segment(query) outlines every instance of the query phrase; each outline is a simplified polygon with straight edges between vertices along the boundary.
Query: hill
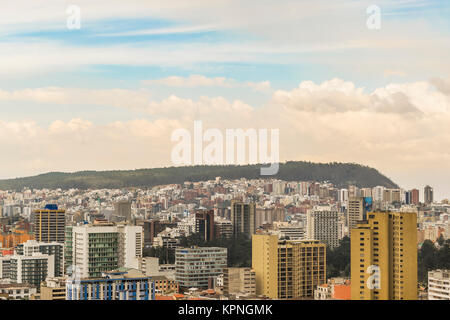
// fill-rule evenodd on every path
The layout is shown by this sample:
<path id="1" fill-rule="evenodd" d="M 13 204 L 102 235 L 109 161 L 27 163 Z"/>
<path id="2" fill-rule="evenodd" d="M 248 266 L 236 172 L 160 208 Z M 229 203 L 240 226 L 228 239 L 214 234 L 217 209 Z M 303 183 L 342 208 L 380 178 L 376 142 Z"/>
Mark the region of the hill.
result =
<path id="1" fill-rule="evenodd" d="M 73 188 L 86 189 L 109 188 L 140 187 L 152 187 L 158 185 L 200 181 L 213 179 L 218 176 L 224 179 L 255 178 L 274 178 L 293 181 L 328 181 L 339 187 L 343 187 L 353 184 L 360 187 L 384 186 L 390 188 L 398 188 L 394 182 L 373 168 L 351 163 L 316 163 L 297 161 L 292 161 L 280 164 L 278 174 L 273 176 L 260 176 L 260 165 L 245 165 L 239 166 L 231 165 L 209 166 L 192 166 L 129 170 L 101 171 L 83 171 L 71 173 L 52 172 L 30 177 L 0 180 L 0 190 L 20 190 L 25 187 L 32 188 L 59 188 L 66 189 Z"/>

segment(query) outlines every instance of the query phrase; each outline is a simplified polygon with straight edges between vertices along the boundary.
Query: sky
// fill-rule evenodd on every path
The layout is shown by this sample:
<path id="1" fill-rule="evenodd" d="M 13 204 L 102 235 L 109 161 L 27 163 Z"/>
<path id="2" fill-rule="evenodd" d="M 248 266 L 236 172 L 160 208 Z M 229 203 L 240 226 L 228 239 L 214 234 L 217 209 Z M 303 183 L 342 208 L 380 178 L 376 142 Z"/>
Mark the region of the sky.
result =
<path id="1" fill-rule="evenodd" d="M 192 131 L 194 120 L 201 120 L 204 127 L 222 130 L 240 128 L 279 129 L 280 161 L 301 160 L 319 162 L 353 162 L 374 167 L 405 189 L 433 186 L 437 200 L 450 197 L 450 5 L 447 1 L 398 0 L 394 1 L 318 0 L 312 1 L 290 0 L 214 0 L 130 0 L 126 1 L 86 0 L 0 0 L 0 178 L 24 177 L 52 171 L 107 170 L 172 166 L 171 152 L 175 145 L 170 136 L 176 130 L 182 128 Z M 374 5 L 380 10 L 379 28 L 369 28 L 373 12 L 367 9 Z M 70 28 L 76 16 L 72 6 L 80 10 L 80 28 Z"/>

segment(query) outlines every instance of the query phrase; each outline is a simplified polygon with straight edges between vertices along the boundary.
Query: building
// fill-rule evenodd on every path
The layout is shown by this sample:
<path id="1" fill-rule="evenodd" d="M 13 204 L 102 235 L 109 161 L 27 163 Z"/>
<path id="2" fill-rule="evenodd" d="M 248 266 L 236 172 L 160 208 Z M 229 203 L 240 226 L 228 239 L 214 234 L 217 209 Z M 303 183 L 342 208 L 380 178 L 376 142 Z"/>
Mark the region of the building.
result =
<path id="1" fill-rule="evenodd" d="M 54 273 L 55 277 L 59 277 L 63 276 L 64 272 L 64 249 L 63 244 L 56 242 L 48 242 L 50 243 L 43 242 L 39 242 L 35 240 L 29 240 L 22 244 L 21 244 L 16 247 L 16 254 L 30 256 L 34 253 L 40 253 L 54 256 Z"/>
<path id="2" fill-rule="evenodd" d="M 277 235 L 267 234 L 252 235 L 252 268 L 255 272 L 256 286 L 256 294 L 265 296 L 275 299 L 311 299 L 314 295 L 314 291 L 318 285 L 325 283 L 326 267 L 326 245 L 316 240 L 278 240 Z"/>
<path id="3" fill-rule="evenodd" d="M 137 258 L 142 257 L 143 246 L 142 231 L 142 226 L 118 225 L 113 223 L 97 222 L 93 224 L 80 226 L 74 226 L 72 230 L 72 248 L 68 248 L 72 253 L 72 258 L 73 264 L 82 277 L 99 277 L 104 273 L 122 267 L 130 267 L 137 268 L 138 261 Z"/>
<path id="4" fill-rule="evenodd" d="M 13 283 L 9 284 L 0 284 L 0 300 L 30 300 L 31 296 L 37 293 L 36 287 L 26 283 Z"/>
<path id="5" fill-rule="evenodd" d="M 175 265 L 176 269 L 175 274 L 175 280 L 179 282 L 180 288 L 184 289 L 193 288 L 208 288 L 208 279 L 212 277 L 216 277 L 220 275 L 227 266 L 227 248 L 211 247 L 192 247 L 190 248 L 177 248 L 175 252 Z"/>
<path id="6" fill-rule="evenodd" d="M 142 257 L 138 259 L 138 270 L 145 274 L 147 276 L 153 276 L 151 277 L 159 276 L 163 276 L 170 279 L 175 279 L 175 265 L 169 265 L 159 264 L 159 257 Z"/>
<path id="7" fill-rule="evenodd" d="M 114 216 L 121 218 L 125 219 L 123 220 L 131 221 L 131 201 L 127 200 L 121 200 L 114 203 Z"/>
<path id="8" fill-rule="evenodd" d="M 204 210 L 202 211 L 197 211 L 195 214 L 195 232 L 201 235 L 203 240 L 207 241 L 210 241 L 214 239 L 214 230 L 215 232 L 214 223 L 214 210 Z"/>
<path id="9" fill-rule="evenodd" d="M 60 277 L 56 278 L 47 278 L 46 281 L 42 282 L 40 288 L 40 300 L 65 300 L 66 298 L 66 288 L 65 281 L 66 283 L 66 278 Z"/>
<path id="10" fill-rule="evenodd" d="M 64 243 L 65 237 L 65 210 L 61 209 L 58 209 L 58 206 L 54 204 L 49 204 L 45 206 L 45 209 L 39 210 L 34 210 L 34 227 L 35 239 L 40 242 L 55 242 Z"/>
<path id="11" fill-rule="evenodd" d="M 20 244 L 29 240 L 35 239 L 34 238 L 34 234 L 30 233 L 25 230 L 13 230 L 15 231 L 5 233 L 1 232 L 0 235 L 0 248 L 13 248 Z"/>
<path id="12" fill-rule="evenodd" d="M 248 204 L 241 201 L 235 200 L 231 200 L 231 221 L 233 225 L 233 233 L 235 237 L 240 234 L 244 234 L 249 237 L 256 232 L 256 223 L 255 219 L 256 215 L 256 203 L 250 203 Z"/>
<path id="13" fill-rule="evenodd" d="M 357 221 L 360 221 L 365 219 L 365 204 L 364 197 L 350 197 L 348 201 L 347 214 L 347 224 L 348 230 L 350 230 L 355 227 Z"/>
<path id="14" fill-rule="evenodd" d="M 425 204 L 431 204 L 433 201 L 433 188 L 428 185 L 424 187 L 424 200 Z"/>
<path id="15" fill-rule="evenodd" d="M 152 243 L 153 239 L 151 236 L 151 226 L 150 228 L 151 222 L 148 220 L 138 220 L 137 222 L 136 220 L 136 225 L 141 226 L 143 230 L 143 242 L 144 248 L 148 247 L 147 248 L 152 246 Z"/>
<path id="16" fill-rule="evenodd" d="M 417 213 L 399 212 L 370 212 L 366 221 L 361 221 L 351 232 L 351 294 L 352 300 L 416 300 L 418 291 L 417 286 Z"/>
<path id="17" fill-rule="evenodd" d="M 158 294 L 178 293 L 179 291 L 179 283 L 176 281 L 172 279 L 167 278 L 166 276 L 161 275 L 159 276 L 153 276 L 150 278 L 154 281 L 155 287 L 155 293 Z"/>
<path id="18" fill-rule="evenodd" d="M 331 248 L 339 247 L 339 217 L 338 212 L 336 208 L 332 206 L 314 206 L 313 209 L 308 210 L 307 215 L 307 238 L 313 240 L 318 240 L 324 243 Z"/>
<path id="19" fill-rule="evenodd" d="M 151 277 L 147 277 L 137 270 L 128 268 L 121 268 L 117 270 L 103 273 L 101 277 L 75 279 L 70 279 L 66 281 L 66 300 L 155 300 L 155 284 Z"/>
<path id="20" fill-rule="evenodd" d="M 349 279 L 339 278 L 332 278 L 328 279 L 327 283 L 322 284 L 317 286 L 317 288 L 314 293 L 314 300 L 351 300 L 351 287 Z"/>
<path id="21" fill-rule="evenodd" d="M 297 225 L 279 225 L 277 229 L 279 236 L 279 238 L 283 239 L 292 240 L 300 240 L 305 239 L 305 228 Z"/>
<path id="22" fill-rule="evenodd" d="M 247 295 L 256 295 L 256 283 L 255 272 L 250 268 L 223 268 L 223 295 L 234 295 L 238 294 Z"/>
<path id="23" fill-rule="evenodd" d="M 216 220 L 214 224 L 215 226 L 215 234 L 216 238 L 220 239 L 223 238 L 228 238 L 228 239 L 233 237 L 233 226 L 230 220 Z"/>
<path id="24" fill-rule="evenodd" d="M 419 205 L 420 200 L 419 195 L 419 190 L 417 189 L 412 189 L 411 192 L 411 204 L 415 205 Z"/>
<path id="25" fill-rule="evenodd" d="M 23 255 L 14 255 L 10 256 L 10 263 L 9 278 L 12 283 L 26 283 L 40 289 L 40 284 L 48 277 L 54 277 L 54 256 L 40 253 L 33 253 L 29 256 Z"/>
<path id="26" fill-rule="evenodd" d="M 65 231 L 64 253 L 64 273 L 66 273 L 73 264 L 73 254 L 72 250 L 73 246 L 73 234 L 72 232 L 73 226 L 66 226 Z"/>
<path id="27" fill-rule="evenodd" d="M 275 208 L 264 207 L 260 208 L 256 208 L 255 217 L 255 228 L 257 229 L 261 227 L 265 224 L 271 224 L 274 222 L 285 221 L 285 217 L 286 217 L 284 208 Z"/>
<path id="28" fill-rule="evenodd" d="M 450 300 L 450 270 L 436 270 L 428 272 L 428 300 Z"/>
<path id="29" fill-rule="evenodd" d="M 0 257 L 0 279 L 9 279 L 10 277 L 10 270 L 11 258 L 9 258 L 13 255 L 7 255 L 9 256 Z"/>
<path id="30" fill-rule="evenodd" d="M 151 220 L 150 223 L 150 242 L 153 243 L 155 237 L 157 237 L 159 233 L 160 233 L 168 228 L 173 228 L 177 227 L 177 223 L 176 222 L 157 220 Z"/>

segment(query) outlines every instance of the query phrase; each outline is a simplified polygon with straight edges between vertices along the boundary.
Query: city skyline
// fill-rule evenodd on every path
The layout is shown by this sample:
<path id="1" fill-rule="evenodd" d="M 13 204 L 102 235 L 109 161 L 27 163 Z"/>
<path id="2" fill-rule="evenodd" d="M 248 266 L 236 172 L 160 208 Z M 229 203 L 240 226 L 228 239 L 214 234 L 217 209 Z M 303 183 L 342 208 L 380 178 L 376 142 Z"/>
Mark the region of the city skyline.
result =
<path id="1" fill-rule="evenodd" d="M 81 29 L 69 30 L 67 24 L 69 3 L 37 0 L 32 7 L 28 1 L 19 0 L 2 6 L 0 14 L 0 102 L 1 106 L 0 145 L 5 156 L 1 162 L 0 178 L 24 177 L 52 171 L 111 170 L 171 166 L 171 132 L 182 127 L 192 131 L 193 121 L 201 120 L 206 128 L 280 128 L 280 161 L 297 160 L 320 162 L 354 162 L 374 167 L 407 190 L 418 188 L 422 193 L 425 185 L 433 186 L 436 201 L 450 196 L 449 128 L 450 114 L 450 65 L 446 55 L 450 47 L 449 4 L 443 1 L 335 1 L 316 1 L 312 3 L 297 1 L 270 2 L 206 1 L 129 1 L 125 4 L 102 1 L 73 1 L 81 10 Z M 365 9 L 374 4 L 381 9 L 381 26 L 379 30 L 368 30 L 366 23 L 369 15 Z"/>

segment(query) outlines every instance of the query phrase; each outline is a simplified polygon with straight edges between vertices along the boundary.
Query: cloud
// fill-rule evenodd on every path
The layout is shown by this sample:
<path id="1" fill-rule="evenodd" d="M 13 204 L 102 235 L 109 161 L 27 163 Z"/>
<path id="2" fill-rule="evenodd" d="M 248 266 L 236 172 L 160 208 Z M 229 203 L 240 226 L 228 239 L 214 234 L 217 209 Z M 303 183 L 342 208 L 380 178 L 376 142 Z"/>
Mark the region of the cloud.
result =
<path id="1" fill-rule="evenodd" d="M 181 87 L 185 88 L 206 87 L 214 87 L 233 88 L 246 87 L 250 88 L 255 91 L 264 92 L 271 92 L 271 85 L 269 81 L 257 82 L 257 83 L 248 81 L 242 83 L 230 78 L 222 77 L 208 77 L 201 75 L 191 75 L 188 77 L 172 76 L 161 79 L 149 80 L 144 80 L 143 83 L 145 85 L 161 85 L 171 87 Z"/>
<path id="2" fill-rule="evenodd" d="M 193 121 L 202 120 L 204 128 L 231 129 L 263 128 L 280 130 L 280 160 L 292 160 L 357 162 L 375 167 L 407 188 L 418 187 L 423 179 L 434 186 L 438 196 L 450 195 L 450 189 L 446 184 L 450 177 L 450 97 L 444 89 L 437 91 L 438 82 L 434 80 L 418 82 L 394 83 L 369 91 L 351 82 L 336 78 L 320 83 L 305 80 L 292 90 L 277 90 L 265 105 L 256 107 L 239 100 L 231 101 L 223 97 L 201 97 L 195 100 L 183 98 L 173 95 L 159 101 L 153 100 L 148 90 L 95 90 L 71 88 L 43 88 L 12 91 L 0 91 L 0 102 L 21 101 L 44 104 L 70 105 L 77 99 L 80 104 L 97 103 L 116 108 L 139 110 L 138 118 L 128 121 L 121 120 L 100 124 L 91 119 L 75 118 L 67 121 L 55 120 L 45 127 L 32 121 L 0 121 L 0 143 L 4 156 L 0 162 L 0 175 L 7 176 L 35 174 L 55 170 L 72 171 L 88 169 L 125 169 L 171 165 L 170 155 L 173 144 L 170 139 L 172 131 L 181 127 L 193 131 Z"/>

